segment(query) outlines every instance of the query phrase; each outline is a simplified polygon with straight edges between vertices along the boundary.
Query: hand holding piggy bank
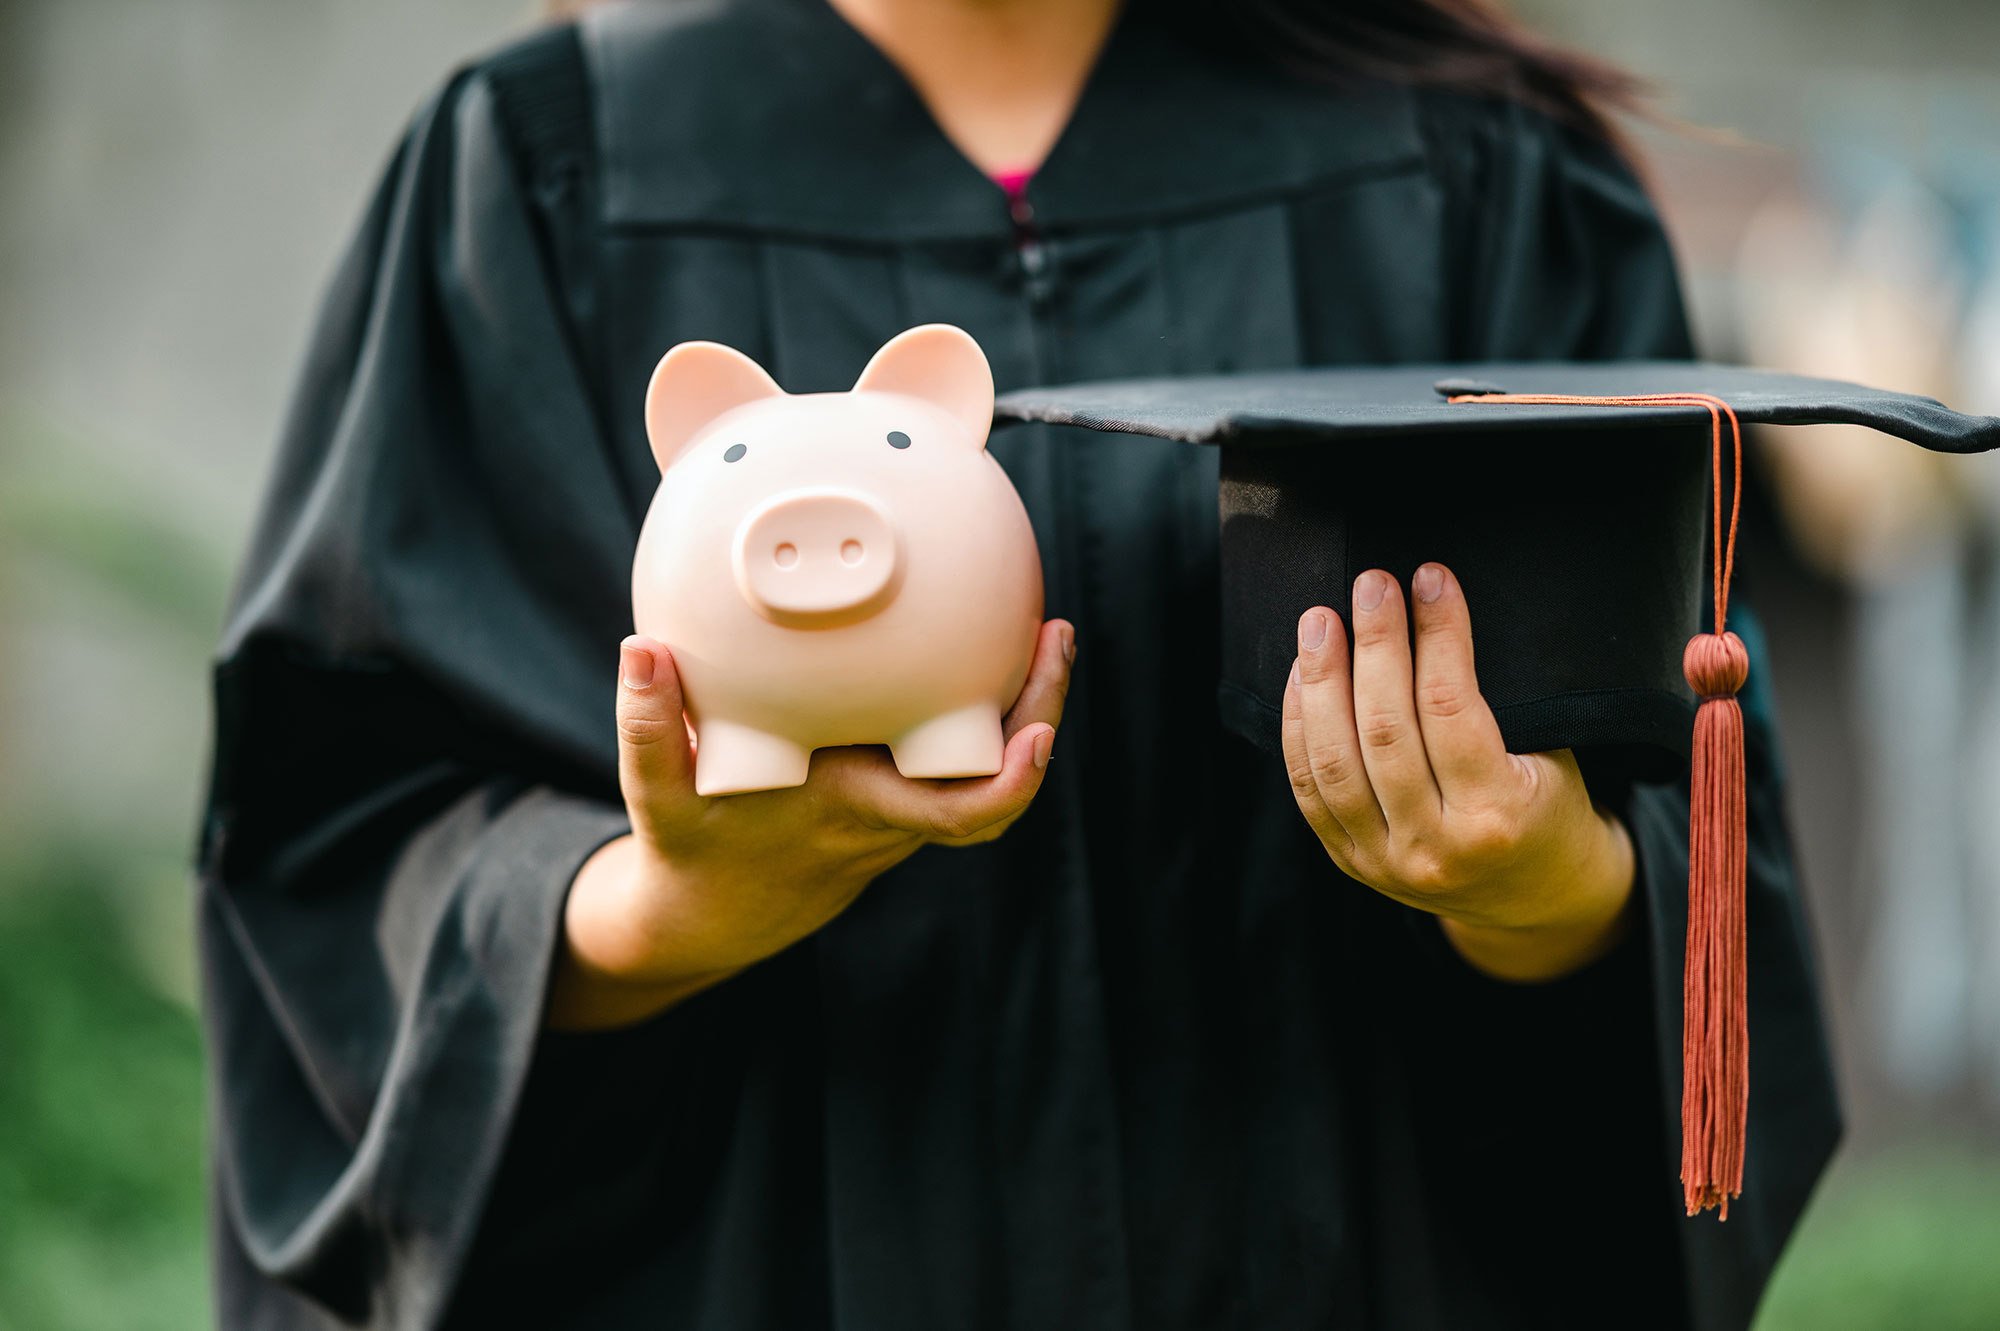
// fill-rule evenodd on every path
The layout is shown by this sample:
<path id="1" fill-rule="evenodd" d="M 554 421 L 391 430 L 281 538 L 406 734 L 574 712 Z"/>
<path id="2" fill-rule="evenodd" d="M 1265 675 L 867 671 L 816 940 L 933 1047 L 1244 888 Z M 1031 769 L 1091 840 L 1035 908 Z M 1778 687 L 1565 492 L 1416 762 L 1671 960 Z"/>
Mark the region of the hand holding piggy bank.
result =
<path id="1" fill-rule="evenodd" d="M 715 343 L 687 342 L 668 351 L 653 375 L 646 401 L 647 434 L 663 476 L 641 532 L 633 573 L 635 628 L 672 650 L 695 743 L 695 789 L 704 797 L 802 785 L 814 748 L 885 743 L 905 778 L 991 776 L 1002 768 L 1002 717 L 1025 681 L 1042 621 L 1042 574 L 1034 535 L 1019 495 L 985 448 L 995 394 L 990 369 L 976 341 L 957 327 L 927 324 L 884 344 L 848 393 L 787 394 L 748 356 Z"/>

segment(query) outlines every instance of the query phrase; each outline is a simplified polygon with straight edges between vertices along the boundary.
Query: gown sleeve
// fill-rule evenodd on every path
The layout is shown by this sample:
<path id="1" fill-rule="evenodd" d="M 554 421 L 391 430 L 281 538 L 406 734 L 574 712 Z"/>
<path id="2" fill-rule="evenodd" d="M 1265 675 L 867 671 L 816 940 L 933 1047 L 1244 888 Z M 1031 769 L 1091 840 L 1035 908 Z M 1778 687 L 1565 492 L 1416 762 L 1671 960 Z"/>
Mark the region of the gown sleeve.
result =
<path id="1" fill-rule="evenodd" d="M 1751 1101 L 1745 1190 L 1727 1219 L 1680 1219 L 1679 1154 L 1680 1047 L 1690 797 L 1685 783 L 1634 785 L 1616 796 L 1636 849 L 1642 917 L 1631 938 L 1604 961 L 1554 985 L 1523 988 L 1488 982 L 1458 963 L 1433 927 L 1426 946 L 1442 963 L 1412 1002 L 1411 1030 L 1432 1041 L 1414 1081 L 1439 1152 L 1429 1166 L 1448 1226 L 1492 1289 L 1538 1290 L 1524 1324 L 1747 1326 L 1765 1280 L 1841 1131 L 1789 829 L 1768 669 L 1754 669 L 1745 695 L 1748 776 Z M 1522 109 L 1438 99 L 1429 109 L 1429 130 L 1451 221 L 1445 271 L 1461 298 L 1453 311 L 1454 354 L 1467 359 L 1688 359 L 1693 351 L 1670 244 L 1644 189 L 1615 146 Z M 1740 586 L 1729 616 L 1760 666 L 1768 661 L 1760 625 Z M 1472 1101 L 1491 1108 L 1491 1118 L 1470 1134 L 1461 1109 Z M 1464 1029 L 1462 1045 L 1443 1057 L 1434 1033 Z"/>
<path id="2" fill-rule="evenodd" d="M 219 1315 L 222 1325 L 319 1324 L 294 1305 L 301 1294 L 345 1321 L 402 1326 L 434 1322 L 473 1233 L 534 1054 L 567 884 L 585 857 L 628 825 L 616 789 L 612 698 L 617 639 L 629 629 L 628 568 L 638 517 L 584 389 L 533 212 L 520 190 L 490 83 L 475 73 L 458 77 L 415 118 L 335 278 L 318 322 L 214 671 L 215 750 L 199 858 L 199 926 L 212 1063 Z"/>

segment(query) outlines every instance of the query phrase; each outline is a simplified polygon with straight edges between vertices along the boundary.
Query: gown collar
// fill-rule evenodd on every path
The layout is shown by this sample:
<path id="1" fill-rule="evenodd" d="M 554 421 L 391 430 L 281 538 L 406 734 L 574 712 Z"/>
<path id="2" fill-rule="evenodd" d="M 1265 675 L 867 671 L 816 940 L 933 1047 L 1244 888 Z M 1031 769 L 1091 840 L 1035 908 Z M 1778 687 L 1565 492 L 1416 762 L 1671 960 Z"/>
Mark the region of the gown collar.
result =
<path id="1" fill-rule="evenodd" d="M 947 140 L 908 81 L 882 53 L 821 0 L 642 0 L 588 10 L 580 24 L 592 81 L 604 220 L 609 226 L 747 231 L 881 243 L 1006 238 L 1012 229 L 1005 193 Z M 1152 20 L 1134 3 L 1116 24 L 1065 130 L 1027 188 L 1037 227 L 1051 234 L 1133 224 L 1246 204 L 1360 177 L 1418 169 L 1424 158 L 1411 96 L 1398 88 L 1336 93 L 1205 52 Z"/>

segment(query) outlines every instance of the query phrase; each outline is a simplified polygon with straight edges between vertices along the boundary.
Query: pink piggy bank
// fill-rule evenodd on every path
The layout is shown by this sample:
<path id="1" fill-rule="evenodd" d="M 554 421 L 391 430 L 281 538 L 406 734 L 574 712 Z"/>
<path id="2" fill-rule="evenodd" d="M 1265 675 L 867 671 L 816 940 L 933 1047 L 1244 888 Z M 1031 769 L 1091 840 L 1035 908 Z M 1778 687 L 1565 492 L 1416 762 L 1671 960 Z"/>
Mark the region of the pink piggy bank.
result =
<path id="1" fill-rule="evenodd" d="M 1041 622 L 1044 589 L 1037 546 L 1023 502 L 985 446 L 995 397 L 990 367 L 976 341 L 955 326 L 929 325 L 905 331 L 877 351 L 850 392 L 788 395 L 748 356 L 715 343 L 689 342 L 670 349 L 652 376 L 646 402 L 647 431 L 662 477 L 639 538 L 633 575 L 635 628 L 673 651 L 696 744 L 696 790 L 706 796 L 797 786 L 806 780 L 811 751 L 823 746 L 886 743 L 901 774 L 915 779 L 991 775 L 1002 769 L 1002 715 L 1024 684 Z"/>

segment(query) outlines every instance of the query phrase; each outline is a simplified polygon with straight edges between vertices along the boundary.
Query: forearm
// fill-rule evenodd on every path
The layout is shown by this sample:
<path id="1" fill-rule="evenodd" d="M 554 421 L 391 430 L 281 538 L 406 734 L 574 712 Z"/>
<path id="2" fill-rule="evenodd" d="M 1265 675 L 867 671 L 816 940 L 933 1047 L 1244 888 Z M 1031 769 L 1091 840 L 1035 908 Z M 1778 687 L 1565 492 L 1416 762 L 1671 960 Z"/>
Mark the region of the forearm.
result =
<path id="1" fill-rule="evenodd" d="M 590 1030 L 631 1024 L 659 1014 L 814 932 L 846 907 L 893 859 L 871 856 L 817 876 L 810 892 L 775 882 L 765 866 L 743 864 L 734 872 L 701 872 L 650 851 L 639 839 L 628 834 L 602 846 L 575 874 L 565 908 L 563 936 L 556 960 L 545 1024 L 555 1029 Z"/>
<path id="2" fill-rule="evenodd" d="M 573 880 L 565 908 L 563 933 L 552 976 L 545 1025 L 558 1030 L 596 1030 L 632 1024 L 660 1013 L 735 973 L 736 968 L 704 969 L 687 948 L 669 948 L 659 964 L 643 965 L 638 930 L 621 914 L 636 894 L 638 844 L 629 834 L 605 844 L 583 864 Z M 658 921 L 650 932 L 657 934 L 666 921 Z"/>

